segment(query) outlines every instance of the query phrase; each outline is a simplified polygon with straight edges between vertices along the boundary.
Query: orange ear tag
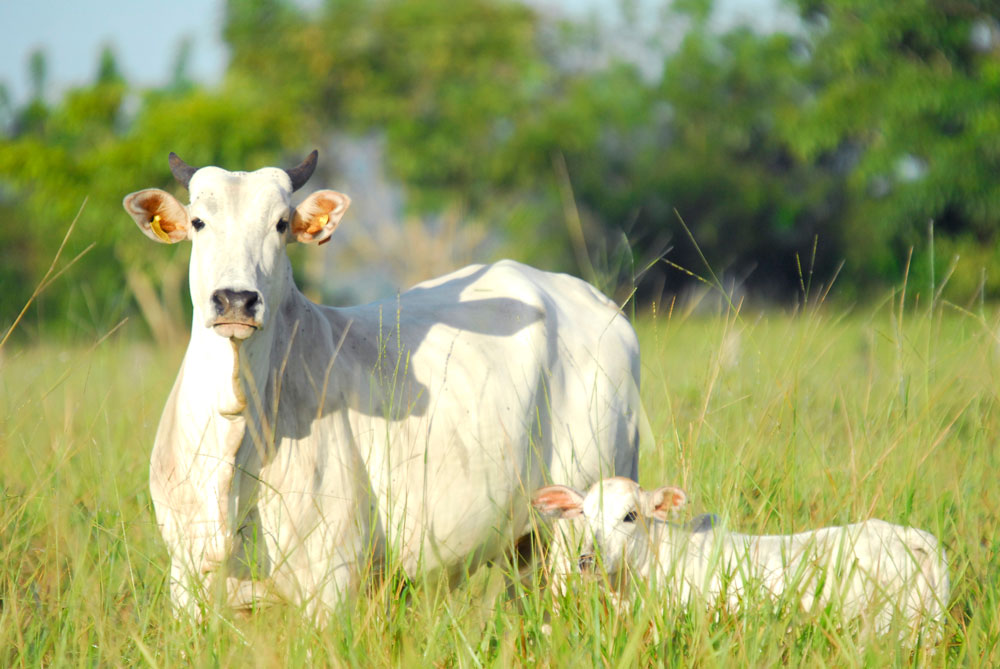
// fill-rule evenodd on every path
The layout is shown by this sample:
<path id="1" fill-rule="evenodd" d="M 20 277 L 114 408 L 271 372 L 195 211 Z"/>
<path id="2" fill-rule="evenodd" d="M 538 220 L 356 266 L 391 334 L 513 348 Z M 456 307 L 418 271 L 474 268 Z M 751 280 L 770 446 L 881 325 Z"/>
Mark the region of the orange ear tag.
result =
<path id="1" fill-rule="evenodd" d="M 161 240 L 167 243 L 171 242 L 170 238 L 160 225 L 161 215 L 155 215 L 150 221 L 151 228 L 156 236 Z"/>

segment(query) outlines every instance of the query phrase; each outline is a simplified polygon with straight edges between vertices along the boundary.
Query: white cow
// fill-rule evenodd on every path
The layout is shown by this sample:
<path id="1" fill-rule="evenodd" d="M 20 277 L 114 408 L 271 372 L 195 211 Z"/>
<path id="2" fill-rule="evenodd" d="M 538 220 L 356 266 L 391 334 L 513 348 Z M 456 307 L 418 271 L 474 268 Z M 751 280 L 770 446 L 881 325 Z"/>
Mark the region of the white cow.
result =
<path id="1" fill-rule="evenodd" d="M 190 343 L 158 427 L 151 459 L 151 490 L 157 521 L 171 556 L 171 597 L 176 606 L 199 617 L 200 589 L 214 584 L 237 609 L 272 600 L 292 601 L 322 616 L 388 560 L 410 574 L 443 574 L 453 581 L 505 553 L 530 531 L 529 493 L 547 480 L 564 480 L 581 487 L 612 473 L 637 476 L 639 356 L 636 334 L 614 304 L 589 285 L 571 276 L 543 272 L 511 261 L 472 266 L 416 286 L 395 298 L 359 307 L 330 309 L 310 302 L 296 289 L 285 247 L 290 242 L 324 242 L 350 205 L 348 196 L 329 190 L 318 190 L 294 208 L 290 197 L 314 171 L 315 151 L 298 168 L 232 172 L 215 167 L 193 168 L 171 153 L 171 170 L 191 194 L 188 207 L 163 190 L 148 189 L 125 196 L 124 207 L 150 239 L 167 243 L 191 241 L 190 279 L 193 319 Z"/>
<path id="2" fill-rule="evenodd" d="M 556 555 L 559 562 L 551 566 L 563 588 L 566 574 L 600 567 L 615 587 L 622 588 L 631 577 L 649 581 L 675 602 L 686 606 L 696 595 L 709 605 L 722 604 L 734 611 L 749 598 L 790 596 L 805 610 L 820 610 L 832 604 L 844 620 L 860 617 L 871 621 L 877 633 L 885 633 L 897 614 L 914 633 L 930 628 L 936 641 L 949 595 L 946 560 L 936 538 L 930 533 L 877 520 L 789 535 L 750 535 L 727 532 L 707 522 L 685 527 L 666 522 L 668 515 L 687 503 L 684 491 L 668 486 L 645 492 L 633 480 L 617 477 L 595 483 L 585 495 L 567 486 L 550 485 L 537 491 L 531 504 L 542 513 L 559 518 L 564 542 L 577 542 L 575 549 L 564 546 Z"/>

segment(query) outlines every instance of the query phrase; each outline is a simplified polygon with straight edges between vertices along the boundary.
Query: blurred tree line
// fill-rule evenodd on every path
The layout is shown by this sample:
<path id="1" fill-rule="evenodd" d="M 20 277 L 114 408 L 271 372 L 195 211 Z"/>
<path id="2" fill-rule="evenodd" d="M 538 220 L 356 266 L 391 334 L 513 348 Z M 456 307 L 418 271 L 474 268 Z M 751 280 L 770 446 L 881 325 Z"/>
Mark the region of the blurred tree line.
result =
<path id="1" fill-rule="evenodd" d="M 744 27 L 714 30 L 712 0 L 674 0 L 655 13 L 662 36 L 685 26 L 679 44 L 653 40 L 638 59 L 622 57 L 598 21 L 567 24 L 512 0 L 331 0 L 306 7 L 291 0 L 242 0 L 226 5 L 224 36 L 232 57 L 223 83 L 210 89 L 192 83 L 185 72 L 191 45 L 180 45 L 173 79 L 157 90 L 137 90 L 122 79 L 110 49 L 101 54 L 96 80 L 49 103 L 44 96 L 44 56 L 31 60 L 35 92 L 28 104 L 15 108 L 1 95 L 0 186 L 0 312 L 5 330 L 44 272 L 68 223 L 88 199 L 66 256 L 95 245 L 40 301 L 34 322 L 65 321 L 73 330 L 99 334 L 136 308 L 159 338 L 183 336 L 186 246 L 151 249 L 119 207 L 127 191 L 156 185 L 181 194 L 166 170 L 166 152 L 176 151 L 189 162 L 239 169 L 294 162 L 334 132 L 383 138 L 388 172 L 405 187 L 407 208 L 423 215 L 452 210 L 488 227 L 497 238 L 496 254 L 584 275 L 611 292 L 616 284 L 637 285 L 639 302 L 684 289 L 696 276 L 729 276 L 752 294 L 775 300 L 802 300 L 809 286 L 836 279 L 836 294 L 862 300 L 907 275 L 924 292 L 948 277 L 947 297 L 1000 296 L 1000 8 L 992 0 L 797 0 L 791 7 L 800 19 L 793 31 L 764 33 Z M 634 3 L 622 2 L 623 15 L 639 23 Z"/>

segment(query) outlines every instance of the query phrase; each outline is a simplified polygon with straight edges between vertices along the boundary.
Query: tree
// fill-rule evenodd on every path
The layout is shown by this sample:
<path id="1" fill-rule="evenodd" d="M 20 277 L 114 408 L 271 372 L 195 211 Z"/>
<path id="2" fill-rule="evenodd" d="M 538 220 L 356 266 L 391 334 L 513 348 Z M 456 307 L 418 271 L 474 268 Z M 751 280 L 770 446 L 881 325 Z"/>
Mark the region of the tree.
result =
<path id="1" fill-rule="evenodd" d="M 37 302 L 38 321 L 59 321 L 70 331 L 103 334 L 131 310 L 131 297 L 135 298 L 152 334 L 162 341 L 175 341 L 183 330 L 186 244 L 153 252 L 122 215 L 121 199 L 128 190 L 155 186 L 177 191 L 166 167 L 166 154 L 175 150 L 193 164 L 217 164 L 233 168 L 282 163 L 287 147 L 298 147 L 303 139 L 301 122 L 284 104 L 271 100 L 261 88 L 228 84 L 211 93 L 200 89 L 152 91 L 143 94 L 135 114 L 126 114 L 125 100 L 130 90 L 119 74 L 110 50 L 103 51 L 94 84 L 69 91 L 59 103 L 32 117 L 34 122 L 16 124 L 0 143 L 0 225 L 11 252 L 5 254 L 4 273 L 16 278 L 0 295 L 0 313 L 15 315 L 44 273 L 54 248 L 83 203 L 87 202 L 64 257 L 71 257 L 93 245 L 61 283 L 47 290 Z M 28 108 L 39 108 L 39 101 L 32 101 Z"/>
<path id="2" fill-rule="evenodd" d="M 889 4 L 860 0 L 800 0 L 799 9 L 810 30 L 810 55 L 802 75 L 811 92 L 804 104 L 786 114 L 781 134 L 797 157 L 814 162 L 839 154 L 849 157 L 845 181 L 848 196 L 843 226 L 850 252 L 847 258 L 855 280 L 898 279 L 909 248 L 924 245 L 929 221 L 933 220 L 941 263 L 954 254 L 970 255 L 977 261 L 960 265 L 952 283 L 956 294 L 968 295 L 976 290 L 984 266 L 989 271 L 987 293 L 1000 296 L 1000 179 L 1000 59 L 1000 7 L 992 1 L 900 0 Z M 922 253 L 914 270 L 924 286 L 930 269 Z"/>
<path id="3" fill-rule="evenodd" d="M 712 0 L 664 2 L 663 36 L 682 22 L 688 27 L 678 50 L 654 42 L 637 63 L 593 22 L 583 26 L 556 23 L 514 0 L 327 0 L 317 5 L 286 0 L 228 2 L 224 33 L 233 58 L 223 84 L 209 91 L 188 81 L 182 44 L 172 79 L 163 88 L 137 92 L 122 79 L 110 48 L 100 56 L 95 81 L 52 101 L 45 99 L 45 55 L 31 57 L 34 97 L 20 109 L 0 103 L 0 239 L 3 256 L 0 311 L 14 314 L 44 271 L 53 247 L 85 198 L 89 198 L 67 257 L 95 243 L 64 283 L 41 300 L 39 318 L 58 317 L 95 332 L 107 331 L 136 302 L 154 333 L 168 340 L 183 322 L 184 246 L 153 254 L 123 221 L 119 202 L 126 191 L 145 186 L 174 187 L 163 164 L 167 152 L 176 151 L 191 163 L 244 169 L 299 160 L 303 149 L 340 133 L 380 137 L 390 173 L 404 185 L 411 214 L 475 222 L 505 255 L 595 279 L 609 292 L 669 246 L 667 262 L 705 275 L 703 255 L 714 272 L 744 280 L 749 291 L 784 300 L 801 293 L 810 272 L 825 282 L 845 260 L 838 292 L 861 297 L 876 286 L 900 281 L 909 249 L 924 244 L 930 219 L 935 220 L 936 267 L 918 253 L 910 277 L 928 286 L 956 253 L 964 257 L 949 285 L 953 296 L 975 293 L 986 269 L 986 295 L 1000 295 L 1000 184 L 1000 9 L 984 0 L 901 0 L 890 4 L 853 0 L 797 0 L 802 24 L 793 34 L 761 34 L 742 27 L 721 34 L 712 28 Z M 657 262 L 640 289 L 646 297 L 683 289 L 690 276 Z M 625 2 L 634 25 L 641 10 Z M 662 59 L 662 73 L 648 66 L 652 58 Z"/>

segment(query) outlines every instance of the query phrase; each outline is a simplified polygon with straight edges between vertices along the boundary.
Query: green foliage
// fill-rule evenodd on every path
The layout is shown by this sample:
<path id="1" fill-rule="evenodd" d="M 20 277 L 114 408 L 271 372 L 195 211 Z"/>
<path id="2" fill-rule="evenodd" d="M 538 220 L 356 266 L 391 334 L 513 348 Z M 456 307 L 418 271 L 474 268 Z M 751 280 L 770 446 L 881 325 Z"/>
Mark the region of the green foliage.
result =
<path id="1" fill-rule="evenodd" d="M 540 20 L 527 8 L 515 3 L 480 0 L 458 3 L 445 0 L 365 2 L 330 0 L 312 15 L 303 14 L 293 3 L 229 4 L 226 34 L 233 48 L 232 74 L 252 76 L 280 96 L 295 100 L 296 107 L 323 127 L 383 135 L 389 172 L 406 185 L 411 210 L 435 213 L 458 206 L 475 218 L 485 218 L 502 230 L 511 221 L 511 210 L 525 199 L 537 199 L 534 189 L 539 178 L 551 183 L 551 156 L 546 147 L 527 146 L 522 137 L 533 132 L 537 110 L 551 103 L 552 68 L 539 51 Z M 256 22 L 266 20 L 268 39 L 262 42 Z M 536 260 L 560 260 L 551 252 L 536 256 Z M 531 222 L 538 223 L 538 215 L 528 211 Z"/>
<path id="2" fill-rule="evenodd" d="M 922 0 L 878 3 L 843 0 L 820 3 L 801 0 L 803 16 L 821 18 L 810 32 L 810 57 L 803 76 L 812 93 L 804 105 L 786 114 L 783 135 L 796 155 L 810 162 L 843 150 L 856 157 L 845 177 L 847 192 L 842 226 L 850 243 L 849 267 L 863 279 L 898 275 L 908 248 L 924 243 L 928 220 L 934 219 L 937 234 L 953 239 L 950 243 L 964 247 L 973 237 L 977 246 L 994 247 L 999 241 L 1000 182 L 996 176 L 1000 167 L 1000 11 L 994 2 L 951 3 Z M 989 261 L 986 290 L 991 297 L 1000 294 L 1000 266 Z M 930 268 L 921 267 L 921 276 L 926 276 Z"/>
<path id="3" fill-rule="evenodd" d="M 463 217 L 474 228 L 487 228 L 498 252 L 547 267 L 580 273 L 611 291 L 669 248 L 667 263 L 655 263 L 638 287 L 643 303 L 711 272 L 744 282 L 749 292 L 778 299 L 801 298 L 810 274 L 827 283 L 844 262 L 836 293 L 852 299 L 909 275 L 922 292 L 928 287 L 955 301 L 1000 296 L 998 213 L 1000 209 L 1000 14 L 993 3 L 910 0 L 887 4 L 847 0 L 801 0 L 794 6 L 803 21 L 795 34 L 762 34 L 742 27 L 716 33 L 712 0 L 686 0 L 640 15 L 664 22 L 651 34 L 674 35 L 677 24 L 688 26 L 679 45 L 651 42 L 638 64 L 625 61 L 595 22 L 579 24 L 558 23 L 513 0 L 328 0 L 317 5 L 284 0 L 227 3 L 223 34 L 233 57 L 224 81 L 215 91 L 193 85 L 186 72 L 191 44 L 181 44 L 171 79 L 160 89 L 139 91 L 122 80 L 109 48 L 100 55 L 94 83 L 48 101 L 44 53 L 31 57 L 32 97 L 23 107 L 0 109 L 7 131 L 0 141 L 0 240 L 3 244 L 1 314 L 16 313 L 47 264 L 56 240 L 87 198 L 69 256 L 95 243 L 66 280 L 47 291 L 27 328 L 59 318 L 73 331 L 105 331 L 137 306 L 154 333 L 183 327 L 183 249 L 151 251 L 118 210 L 123 194 L 149 185 L 171 188 L 164 155 L 175 150 L 191 163 L 250 169 L 299 159 L 303 151 L 341 133 L 382 137 L 389 174 L 405 186 L 408 216 Z M 638 6 L 627 2 L 621 8 L 634 29 L 640 22 Z M 928 221 L 933 220 L 937 252 L 931 254 Z"/>
<path id="4" fill-rule="evenodd" d="M 599 171 L 576 191 L 597 218 L 630 230 L 639 249 L 655 247 L 654 240 L 673 240 L 668 261 L 704 275 L 709 273 L 701 257 L 705 255 L 715 271 L 744 279 L 755 289 L 779 298 L 797 290 L 800 281 L 794 257 L 810 258 L 816 236 L 824 238 L 814 268 L 821 276 L 830 277 L 843 249 L 831 215 L 842 190 L 824 167 L 794 160 L 777 133 L 781 111 L 803 98 L 804 88 L 794 75 L 796 66 L 789 57 L 795 43 L 784 35 L 761 37 L 744 29 L 718 37 L 695 31 L 688 34 L 677 53 L 667 59 L 661 81 L 636 105 L 637 111 L 617 131 L 618 141 L 608 142 L 609 124 L 602 125 L 603 158 L 588 164 Z M 667 287 L 676 290 L 689 280 L 687 274 L 667 272 Z M 679 221 L 689 226 L 694 244 Z"/>

